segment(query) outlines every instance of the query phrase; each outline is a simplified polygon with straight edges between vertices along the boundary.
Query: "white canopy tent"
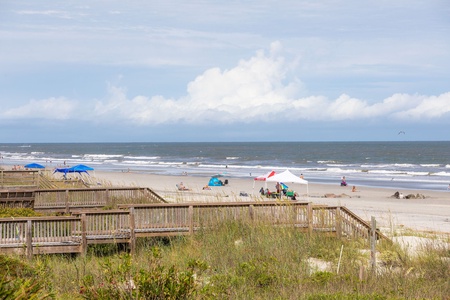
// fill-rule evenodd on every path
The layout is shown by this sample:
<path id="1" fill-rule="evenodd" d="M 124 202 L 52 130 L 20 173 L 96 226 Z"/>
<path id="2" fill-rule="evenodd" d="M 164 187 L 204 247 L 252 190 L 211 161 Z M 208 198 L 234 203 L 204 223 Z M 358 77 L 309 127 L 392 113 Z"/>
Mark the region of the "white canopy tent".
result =
<path id="1" fill-rule="evenodd" d="M 286 184 L 287 183 L 294 183 L 306 185 L 307 189 L 307 197 L 309 194 L 309 190 L 308 181 L 301 178 L 293 174 L 288 170 L 284 171 L 285 172 L 274 174 L 276 175 L 271 176 L 266 179 L 267 182 L 281 182 Z"/>
<path id="2" fill-rule="evenodd" d="M 254 178 L 253 185 L 253 189 L 254 191 L 256 181 L 264 181 L 264 189 L 268 188 L 267 187 L 267 178 L 274 176 L 277 173 L 273 170 L 265 174 Z"/>

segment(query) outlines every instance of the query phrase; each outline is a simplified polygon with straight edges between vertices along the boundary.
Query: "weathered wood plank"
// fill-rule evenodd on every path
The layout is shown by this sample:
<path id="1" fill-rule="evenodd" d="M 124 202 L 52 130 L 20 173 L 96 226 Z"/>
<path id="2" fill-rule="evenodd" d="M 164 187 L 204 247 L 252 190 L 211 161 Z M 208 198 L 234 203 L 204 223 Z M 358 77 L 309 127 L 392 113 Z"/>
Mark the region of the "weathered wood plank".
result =
<path id="1" fill-rule="evenodd" d="M 102 211 L 85 211 L 78 213 L 71 217 L 43 217 L 21 218 L 6 218 L 0 219 L 0 253 L 21 253 L 29 256 L 42 253 L 85 253 L 89 244 L 128 243 L 134 251 L 136 237 L 168 236 L 191 234 L 197 230 L 206 227 L 210 228 L 221 222 L 229 220 L 241 220 L 251 222 L 265 222 L 277 226 L 293 226 L 302 230 L 315 231 L 336 236 L 345 236 L 366 239 L 371 235 L 371 226 L 344 207 L 314 206 L 310 203 L 250 202 L 234 203 L 194 203 L 121 205 L 122 209 Z M 377 231 L 377 238 L 388 239 Z"/>

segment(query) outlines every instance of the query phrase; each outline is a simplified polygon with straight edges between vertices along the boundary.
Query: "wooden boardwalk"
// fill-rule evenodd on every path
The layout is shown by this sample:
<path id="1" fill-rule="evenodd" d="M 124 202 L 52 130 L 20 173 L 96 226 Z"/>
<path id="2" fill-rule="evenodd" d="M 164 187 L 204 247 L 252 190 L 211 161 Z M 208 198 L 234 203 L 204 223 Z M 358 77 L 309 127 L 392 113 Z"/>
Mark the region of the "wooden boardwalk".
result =
<path id="1" fill-rule="evenodd" d="M 6 190 L 4 191 L 0 191 L 0 208 L 33 208 L 35 200 L 35 194 L 34 190 Z"/>
<path id="2" fill-rule="evenodd" d="M 97 208 L 112 207 L 119 203 L 165 203 L 166 201 L 151 189 L 139 187 L 112 187 L 108 188 L 82 188 L 60 189 L 13 189 L 0 191 L 0 207 L 25 208 L 32 208 L 37 211 L 45 212 L 46 211 L 63 213 L 67 214 L 76 211 L 92 208 Z"/>
<path id="3" fill-rule="evenodd" d="M 0 189 L 12 189 L 17 188 L 21 189 L 28 188 L 38 188 L 41 177 L 40 175 L 40 171 L 36 170 L 0 170 Z"/>
<path id="4" fill-rule="evenodd" d="M 169 236 L 191 234 L 201 228 L 211 228 L 220 222 L 228 220 L 241 220 L 247 222 L 264 222 L 279 226 L 293 226 L 310 233 L 317 232 L 330 233 L 339 237 L 359 238 L 368 241 L 372 233 L 376 234 L 377 239 L 389 239 L 376 229 L 373 233 L 369 224 L 344 207 L 336 206 L 316 206 L 311 203 L 286 201 L 276 202 L 242 202 L 198 203 L 171 204 L 167 203 L 143 204 L 127 204 L 119 205 L 119 209 L 111 210 L 79 211 L 68 217 L 0 218 L 0 253 L 14 253 L 24 255 L 30 258 L 35 254 L 56 253 L 86 253 L 88 245 L 95 244 L 109 244 L 124 243 L 128 245 L 132 253 L 135 253 L 136 239 L 142 237 Z"/>

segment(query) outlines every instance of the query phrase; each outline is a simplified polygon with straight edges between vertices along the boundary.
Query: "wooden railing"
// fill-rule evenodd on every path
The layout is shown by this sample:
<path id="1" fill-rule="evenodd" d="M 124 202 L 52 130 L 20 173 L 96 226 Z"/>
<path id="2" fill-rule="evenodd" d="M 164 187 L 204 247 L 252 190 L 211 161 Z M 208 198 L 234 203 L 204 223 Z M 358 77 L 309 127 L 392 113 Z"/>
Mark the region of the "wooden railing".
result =
<path id="1" fill-rule="evenodd" d="M 0 188 L 4 189 L 9 188 L 37 188 L 39 185 L 39 178 L 40 180 L 39 172 L 41 171 L 35 170 L 0 170 Z"/>
<path id="2" fill-rule="evenodd" d="M 112 206 L 117 203 L 165 203 L 166 201 L 152 190 L 148 188 L 133 187 L 127 188 L 114 188 L 109 188 L 58 189 L 40 190 L 35 190 L 35 203 L 34 208 L 40 211 L 44 210 L 61 211 L 68 213 L 74 210 L 84 209 L 98 207 Z"/>
<path id="3" fill-rule="evenodd" d="M 148 188 L 130 187 L 132 188 L 105 188 L 61 189 L 35 190 L 13 189 L 0 191 L 0 207 L 25 208 L 33 208 L 39 211 L 46 211 L 70 213 L 71 211 L 92 208 L 110 207 L 118 203 L 166 203 L 164 199 Z"/>
<path id="4" fill-rule="evenodd" d="M 33 190 L 27 191 L 29 190 L 9 190 L 5 191 L 0 191 L 0 207 L 4 208 L 8 207 L 9 208 L 34 208 L 34 202 L 35 196 Z"/>
<path id="5" fill-rule="evenodd" d="M 35 218 L 4 218 L 0 219 L 0 226 L 1 230 L 0 241 L 0 253 L 9 253 L 24 254 L 30 257 L 34 254 L 55 253 L 80 253 L 81 237 L 76 235 L 77 232 L 81 232 L 81 223 L 80 218 L 72 217 L 53 217 Z"/>
<path id="6" fill-rule="evenodd" d="M 61 180 L 51 180 L 48 174 L 45 174 L 45 172 L 41 172 L 43 173 L 40 173 L 39 184 L 39 189 L 56 189 L 58 188 L 56 184 L 54 183 L 58 182 L 61 182 Z"/>
<path id="7" fill-rule="evenodd" d="M 45 253 L 85 253 L 89 244 L 110 243 L 126 243 L 130 245 L 131 252 L 135 252 L 136 238 L 140 237 L 165 236 L 191 234 L 201 228 L 210 228 L 219 223 L 228 220 L 237 220 L 268 223 L 278 226 L 294 226 L 311 233 L 315 231 L 331 233 L 339 237 L 345 236 L 369 240 L 372 230 L 368 223 L 362 220 L 344 207 L 315 206 L 310 203 L 272 202 L 243 202 L 224 203 L 156 204 L 128 205 L 121 205 L 122 209 L 105 211 L 83 211 L 75 214 L 71 217 L 11 218 L 0 219 L 1 236 L 0 241 L 0 252 L 12 252 L 25 254 L 30 257 L 34 254 Z M 376 230 L 377 239 L 389 240 L 382 233 Z"/>

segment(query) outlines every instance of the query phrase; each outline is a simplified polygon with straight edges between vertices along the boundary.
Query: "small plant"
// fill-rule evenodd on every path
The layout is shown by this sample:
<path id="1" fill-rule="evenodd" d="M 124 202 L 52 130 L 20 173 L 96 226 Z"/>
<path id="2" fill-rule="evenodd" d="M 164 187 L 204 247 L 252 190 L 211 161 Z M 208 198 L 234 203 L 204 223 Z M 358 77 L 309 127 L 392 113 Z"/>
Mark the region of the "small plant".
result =
<path id="1" fill-rule="evenodd" d="M 33 209 L 29 208 L 8 208 L 4 207 L 6 208 L 0 208 L 0 218 L 15 217 L 29 217 L 42 216 L 42 214 L 34 211 Z"/>
<path id="2" fill-rule="evenodd" d="M 325 271 L 319 271 L 312 274 L 310 280 L 315 283 L 317 283 L 321 285 L 325 285 L 327 283 L 331 281 L 335 278 L 335 274 Z"/>
<path id="3" fill-rule="evenodd" d="M 204 263 L 197 261 L 191 261 L 187 269 L 183 271 L 179 270 L 174 266 L 165 266 L 160 263 L 160 249 L 154 248 L 149 259 L 148 266 L 141 266 L 139 270 L 129 254 L 124 254 L 111 258 L 106 258 L 100 263 L 101 267 L 101 274 L 89 274 L 84 276 L 80 290 L 80 294 L 87 299 L 190 299 L 196 292 L 197 288 L 195 282 L 194 274 L 197 269 L 202 270 L 206 269 Z"/>
<path id="4" fill-rule="evenodd" d="M 266 262 L 264 258 L 260 260 L 255 260 L 247 262 L 241 263 L 238 268 L 238 274 L 244 278 L 245 282 L 256 285 L 258 287 L 263 288 L 268 286 L 276 282 L 276 276 L 270 270 L 268 262 Z"/>
<path id="5" fill-rule="evenodd" d="M 0 268 L 3 274 L 0 280 L 0 299 L 24 299 L 22 300 L 31 299 L 53 299 L 54 296 L 48 285 L 46 281 L 47 276 L 40 276 L 40 273 L 28 264 L 20 260 L 2 255 L 0 255 Z"/>

